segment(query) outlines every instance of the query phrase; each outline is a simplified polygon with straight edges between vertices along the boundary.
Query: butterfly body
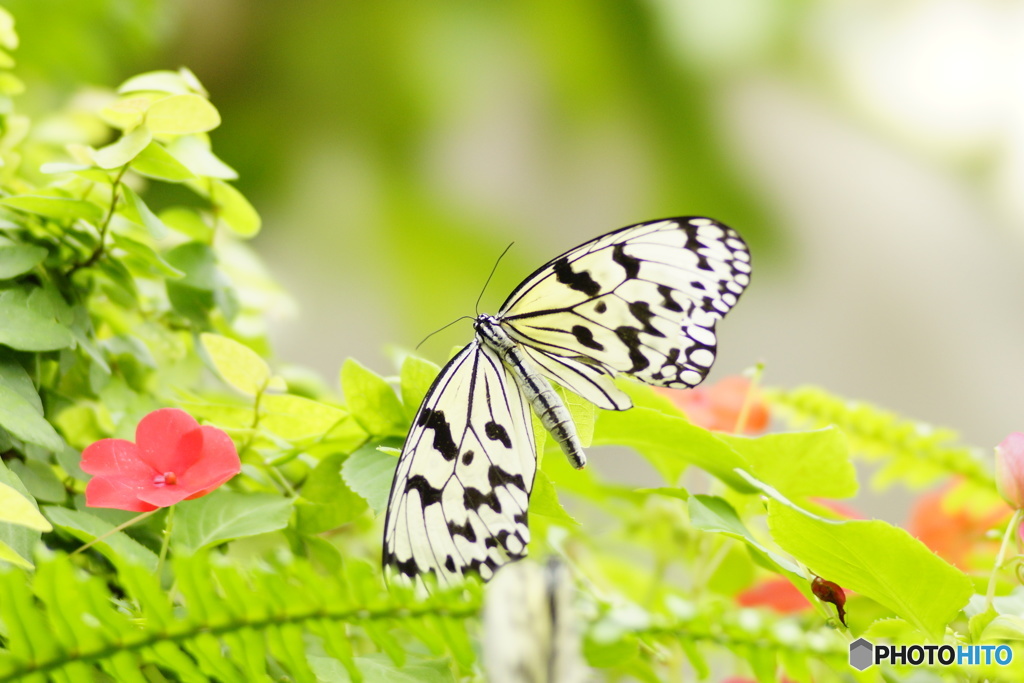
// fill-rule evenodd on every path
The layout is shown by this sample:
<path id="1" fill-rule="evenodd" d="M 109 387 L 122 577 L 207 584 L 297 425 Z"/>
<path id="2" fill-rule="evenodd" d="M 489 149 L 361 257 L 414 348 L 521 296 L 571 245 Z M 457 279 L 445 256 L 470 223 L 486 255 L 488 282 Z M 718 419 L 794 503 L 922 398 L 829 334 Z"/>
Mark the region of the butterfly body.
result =
<path id="1" fill-rule="evenodd" d="M 749 282 L 750 258 L 746 245 L 735 231 L 707 217 L 682 217 L 636 224 L 602 235 L 561 255 L 536 270 L 511 293 L 496 315 L 480 315 L 474 320 L 475 338 L 441 370 L 415 417 L 397 466 L 387 508 L 383 562 L 390 570 L 411 579 L 432 572 L 442 585 L 453 584 L 469 573 L 488 579 L 502 564 L 525 556 L 530 537 L 526 513 L 537 465 L 531 410 L 578 468 L 586 459 L 569 412 L 551 384 L 555 383 L 604 409 L 627 410 L 633 402 L 613 381 L 619 375 L 657 386 L 688 388 L 698 385 L 709 372 L 716 350 L 715 325 L 735 304 Z"/>

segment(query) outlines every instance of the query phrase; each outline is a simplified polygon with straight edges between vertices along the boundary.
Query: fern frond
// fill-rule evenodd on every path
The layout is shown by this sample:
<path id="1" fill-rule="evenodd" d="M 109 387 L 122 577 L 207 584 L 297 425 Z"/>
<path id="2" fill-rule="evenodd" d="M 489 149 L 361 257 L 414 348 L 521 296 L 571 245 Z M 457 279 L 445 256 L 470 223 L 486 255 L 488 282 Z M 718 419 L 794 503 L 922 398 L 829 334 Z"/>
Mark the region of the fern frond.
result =
<path id="1" fill-rule="evenodd" d="M 958 435 L 950 430 L 936 428 L 924 423 L 900 417 L 895 414 L 864 402 L 844 399 L 811 385 L 790 390 L 764 389 L 763 394 L 773 408 L 795 425 L 814 428 L 835 425 L 842 429 L 848 437 L 852 449 L 870 460 L 888 460 L 876 477 L 876 484 L 884 485 L 898 479 L 915 486 L 924 486 L 944 477 L 955 475 L 989 491 L 994 490 L 993 476 L 980 455 L 975 449 L 957 443 Z"/>
<path id="2" fill-rule="evenodd" d="M 341 662 L 354 682 L 363 678 L 356 661 L 360 655 L 384 651 L 400 666 L 414 639 L 422 644 L 413 648 L 455 661 L 461 674 L 471 673 L 474 663 L 465 622 L 480 612 L 480 591 L 470 586 L 457 593 L 439 593 L 424 601 L 400 591 L 388 592 L 371 566 L 353 560 L 334 576 L 322 576 L 299 558 L 267 567 L 245 569 L 212 561 L 204 555 L 177 560 L 174 567 L 181 599 L 172 602 L 153 574 L 138 566 L 124 566 L 120 575 L 128 599 L 118 599 L 101 579 L 82 572 L 63 554 L 42 560 L 34 576 L 13 568 L 0 574 L 0 618 L 5 626 L 4 648 L 0 650 L 0 681 L 90 681 L 99 670 L 119 681 L 145 681 L 141 668 L 156 666 L 186 681 L 269 681 L 283 671 L 293 680 L 317 682 L 310 655 L 327 656 Z"/>

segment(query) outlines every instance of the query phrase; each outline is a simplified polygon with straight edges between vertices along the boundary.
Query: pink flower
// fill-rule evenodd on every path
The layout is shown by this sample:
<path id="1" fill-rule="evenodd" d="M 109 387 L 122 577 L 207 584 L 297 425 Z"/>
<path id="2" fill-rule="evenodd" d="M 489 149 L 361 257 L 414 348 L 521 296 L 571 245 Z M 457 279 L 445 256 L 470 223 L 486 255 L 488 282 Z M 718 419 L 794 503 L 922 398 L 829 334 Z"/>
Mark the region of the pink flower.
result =
<path id="1" fill-rule="evenodd" d="M 710 430 L 728 432 L 736 432 L 740 416 L 749 394 L 749 403 L 741 433 L 754 434 L 762 432 L 767 428 L 770 418 L 768 406 L 759 396 L 747 378 L 742 376 L 727 376 L 711 386 L 704 385 L 685 390 L 659 388 L 655 390 L 668 398 L 684 413 L 690 422 Z"/>
<path id="2" fill-rule="evenodd" d="M 1015 509 L 1024 508 L 1024 433 L 1014 432 L 1005 438 L 995 449 L 996 479 L 997 489 L 1000 495 Z"/>
<path id="3" fill-rule="evenodd" d="M 188 414 L 180 409 L 166 408 L 151 412 L 141 420 L 136 429 L 136 443 L 120 439 L 104 439 L 88 446 L 83 453 L 80 465 L 82 470 L 95 476 L 88 482 L 85 493 L 87 506 L 115 508 L 132 511 L 148 511 L 206 495 L 240 472 L 240 461 L 234 444 L 224 431 L 210 426 L 201 426 Z"/>

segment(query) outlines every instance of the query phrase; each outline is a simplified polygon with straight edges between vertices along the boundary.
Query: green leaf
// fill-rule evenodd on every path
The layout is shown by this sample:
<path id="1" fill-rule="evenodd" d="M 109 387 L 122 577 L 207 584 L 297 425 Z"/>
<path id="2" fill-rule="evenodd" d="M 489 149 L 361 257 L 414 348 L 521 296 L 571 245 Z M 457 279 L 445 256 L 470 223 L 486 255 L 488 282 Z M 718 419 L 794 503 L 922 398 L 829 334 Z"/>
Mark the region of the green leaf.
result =
<path id="1" fill-rule="evenodd" d="M 878 520 L 834 522 L 803 513 L 774 499 L 768 502 L 768 522 L 772 536 L 779 546 L 809 568 L 815 574 L 874 600 L 910 623 L 936 641 L 941 639 L 947 625 L 968 601 L 974 587 L 968 577 L 944 561 L 904 530 Z"/>
<path id="2" fill-rule="evenodd" d="M 259 232 L 261 225 L 260 216 L 246 198 L 237 189 L 221 180 L 213 179 L 210 183 L 209 199 L 215 205 L 218 218 L 222 221 L 236 234 L 242 237 L 253 237 Z"/>
<path id="3" fill-rule="evenodd" d="M 789 498 L 815 497 L 846 498 L 857 494 L 858 486 L 856 471 L 851 461 L 846 440 L 842 432 L 834 427 L 813 431 L 778 433 L 752 438 L 718 433 L 717 438 L 728 444 L 748 462 L 750 470 L 760 481 L 770 485 Z"/>
<path id="4" fill-rule="evenodd" d="M 990 621 L 982 632 L 979 639 L 981 642 L 1000 641 L 1024 641 L 1024 618 L 1014 615 L 999 615 Z"/>
<path id="5" fill-rule="evenodd" d="M 405 436 L 408 425 L 404 410 L 394 390 L 383 378 L 369 370 L 355 360 L 350 358 L 344 362 L 341 371 L 341 387 L 348 408 L 359 424 L 370 434 L 376 436 Z"/>
<path id="6" fill-rule="evenodd" d="M 184 78 L 181 73 L 167 70 L 159 70 L 136 75 L 127 80 L 119 86 L 117 92 L 121 94 L 144 91 L 163 92 L 170 94 L 185 94 L 193 92 L 189 82 Z"/>
<path id="7" fill-rule="evenodd" d="M 32 569 L 34 565 L 20 555 L 6 543 L 0 540 L 0 561 L 4 561 L 26 569 Z"/>
<path id="8" fill-rule="evenodd" d="M 82 219 L 97 225 L 103 219 L 103 211 L 100 206 L 88 201 L 63 197 L 42 195 L 17 195 L 0 200 L 0 204 L 17 210 L 57 220 L 70 222 L 78 219 Z"/>
<path id="9" fill-rule="evenodd" d="M 163 223 L 178 232 L 196 241 L 203 242 L 209 241 L 212 230 L 194 210 L 182 207 L 173 207 L 160 212 L 159 217 Z"/>
<path id="10" fill-rule="evenodd" d="M 204 140 L 205 136 L 182 136 L 171 141 L 167 146 L 167 151 L 191 171 L 196 176 L 226 180 L 234 180 L 238 179 L 238 173 L 224 162 L 211 151 L 208 141 Z"/>
<path id="11" fill-rule="evenodd" d="M 670 485 L 675 485 L 687 463 L 698 466 L 738 491 L 750 493 L 753 489 L 733 469 L 746 467 L 746 463 L 736 451 L 709 431 L 691 424 L 682 418 L 662 413 L 653 409 L 638 406 L 626 411 L 601 411 L 595 427 L 593 445 L 622 445 L 632 447 L 652 464 Z"/>
<path id="12" fill-rule="evenodd" d="M 455 679 L 446 660 L 416 660 L 408 661 L 402 666 L 397 665 L 385 654 L 373 654 L 354 658 L 355 665 L 366 680 L 376 683 L 454 683 Z M 327 683 L 349 683 L 352 678 L 341 662 L 333 658 L 317 656 L 309 656 L 309 663 L 318 680 Z"/>
<path id="13" fill-rule="evenodd" d="M 439 366 L 431 362 L 413 355 L 408 355 L 402 364 L 400 376 L 400 386 L 402 402 L 407 420 L 411 422 L 440 370 Z"/>
<path id="14" fill-rule="evenodd" d="M 688 510 L 693 527 L 706 532 L 719 533 L 742 541 L 760 551 L 774 562 L 779 568 L 796 575 L 800 572 L 799 568 L 786 558 L 770 550 L 756 539 L 746 527 L 734 509 L 725 499 L 715 496 L 699 494 L 688 497 Z"/>
<path id="15" fill-rule="evenodd" d="M 42 509 L 46 517 L 56 526 L 68 532 L 80 540 L 87 542 L 111 532 L 115 526 L 89 513 L 57 506 L 47 506 Z M 114 563 L 127 560 L 141 564 L 151 571 L 155 570 L 158 560 L 157 555 L 130 537 L 121 530 L 107 536 L 92 546 Z"/>
<path id="16" fill-rule="evenodd" d="M 268 394 L 261 397 L 260 408 L 261 412 L 260 427 L 278 436 L 292 441 L 306 438 L 323 436 L 348 415 L 346 411 L 315 400 L 288 394 Z"/>
<path id="17" fill-rule="evenodd" d="M 34 550 L 40 541 L 41 535 L 39 530 L 20 525 L 0 521 L 0 543 L 9 548 L 21 559 L 21 563 L 11 560 L 16 564 L 32 566 L 29 558 L 33 557 Z M 12 488 L 26 498 L 30 499 L 31 495 L 20 479 L 0 459 L 0 482 Z"/>
<path id="18" fill-rule="evenodd" d="M 118 140 L 111 144 L 94 151 L 92 157 L 97 166 L 104 169 L 112 169 L 119 168 L 129 163 L 139 155 L 152 141 L 152 132 L 145 126 L 140 126 L 124 134 Z"/>
<path id="19" fill-rule="evenodd" d="M 538 470 L 535 476 L 533 487 L 529 502 L 529 515 L 541 515 L 549 518 L 554 522 L 571 527 L 578 527 L 579 523 L 565 509 L 560 502 L 556 490 L 548 476 L 543 471 Z"/>
<path id="20" fill-rule="evenodd" d="M 177 269 L 186 273 L 182 279 L 166 282 L 168 297 L 176 311 L 187 318 L 200 323 L 204 321 L 208 312 L 213 309 L 216 303 L 214 292 L 221 277 L 218 270 L 216 256 L 212 249 L 207 245 L 196 242 L 188 242 L 172 249 L 165 254 L 166 261 Z"/>
<path id="21" fill-rule="evenodd" d="M 375 444 L 368 444 L 358 449 L 347 458 L 342 466 L 341 473 L 346 484 L 366 501 L 377 515 L 383 512 L 386 507 L 398 459 L 394 456 L 380 451 Z"/>
<path id="22" fill-rule="evenodd" d="M 168 152 L 157 142 L 153 140 L 133 161 L 131 169 L 142 175 L 170 182 L 182 182 L 195 179 L 195 175 Z"/>
<path id="23" fill-rule="evenodd" d="M 367 504 L 363 498 L 351 490 L 341 476 L 341 468 L 348 456 L 343 453 L 337 453 L 323 459 L 310 473 L 301 491 L 302 500 L 296 505 L 297 517 L 297 529 L 304 534 L 316 534 L 336 528 L 352 520 L 367 508 Z"/>
<path id="24" fill-rule="evenodd" d="M 178 503 L 172 535 L 174 542 L 187 552 L 193 553 L 203 548 L 234 539 L 275 531 L 286 527 L 292 511 L 293 499 L 270 494 L 256 493 L 249 494 L 221 491 L 193 500 Z"/>
<path id="25" fill-rule="evenodd" d="M 561 397 L 570 414 L 575 426 L 577 434 L 583 447 L 590 447 L 592 444 L 598 409 L 593 403 L 584 399 L 573 392 L 563 388 L 559 385 L 554 384 L 555 389 Z"/>
<path id="26" fill-rule="evenodd" d="M 126 200 L 127 204 L 129 210 L 138 216 L 138 221 L 148 230 L 150 235 L 155 239 L 159 240 L 165 238 L 168 232 L 168 228 L 150 209 L 145 203 L 131 188 L 126 185 L 122 185 L 121 190 Z"/>
<path id="27" fill-rule="evenodd" d="M 6 353 L 0 350 L 0 425 L 10 433 L 22 440 L 56 452 L 64 448 L 63 441 L 51 424 L 43 416 L 42 403 L 30 377 L 21 365 L 12 359 L 5 357 Z"/>
<path id="28" fill-rule="evenodd" d="M 124 251 L 130 257 L 120 259 L 127 265 L 132 266 L 135 270 L 161 277 L 175 279 L 184 277 L 185 273 L 171 265 L 154 250 L 150 245 L 120 234 L 114 233 L 113 242 L 116 247 Z"/>
<path id="29" fill-rule="evenodd" d="M 53 528 L 29 499 L 7 484 L 0 483 L 0 522 L 5 522 L 41 531 L 49 531 Z"/>
<path id="30" fill-rule="evenodd" d="M 234 388 L 247 395 L 253 396 L 268 389 L 286 390 L 287 386 L 280 377 L 273 377 L 269 366 L 259 355 L 244 345 L 230 338 L 211 333 L 205 333 L 200 336 L 203 346 L 222 379 Z"/>
<path id="31" fill-rule="evenodd" d="M 31 495 L 38 501 L 54 503 L 60 503 L 64 501 L 67 493 L 63 484 L 54 472 L 51 466 L 43 462 L 32 460 L 24 462 L 14 460 L 9 463 L 12 471 L 20 478 Z"/>
<path id="32" fill-rule="evenodd" d="M 0 243 L 0 280 L 5 280 L 13 278 L 28 272 L 45 259 L 49 251 L 43 247 L 25 244 L 20 244 L 7 241 Z"/>
<path id="33" fill-rule="evenodd" d="M 196 94 L 173 95 L 159 100 L 150 105 L 145 115 L 146 125 L 156 134 L 184 135 L 209 131 L 221 124 L 221 118 L 215 107 L 206 99 Z"/>

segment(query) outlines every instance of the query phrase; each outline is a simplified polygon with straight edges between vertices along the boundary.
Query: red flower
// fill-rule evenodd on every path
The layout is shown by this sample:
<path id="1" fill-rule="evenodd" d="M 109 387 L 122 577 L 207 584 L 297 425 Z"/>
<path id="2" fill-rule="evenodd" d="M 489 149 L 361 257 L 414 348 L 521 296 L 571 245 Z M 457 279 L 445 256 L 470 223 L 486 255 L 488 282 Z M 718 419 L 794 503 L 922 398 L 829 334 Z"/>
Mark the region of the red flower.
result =
<path id="1" fill-rule="evenodd" d="M 745 607 L 764 607 L 781 614 L 787 614 L 796 613 L 811 609 L 811 605 L 803 593 L 784 577 L 770 577 L 738 594 L 736 600 L 739 605 Z"/>
<path id="2" fill-rule="evenodd" d="M 190 415 L 180 409 L 164 408 L 150 413 L 141 420 L 136 431 L 136 443 L 120 439 L 104 439 L 88 446 L 84 451 L 80 465 L 82 470 L 95 476 L 89 481 L 85 493 L 87 506 L 115 508 L 132 511 L 148 511 L 172 505 L 186 499 L 197 498 L 209 493 L 240 472 L 240 461 L 233 443 L 226 433 L 214 427 L 200 426 Z"/>
<path id="3" fill-rule="evenodd" d="M 736 432 L 739 419 L 745 403 L 750 399 L 742 429 L 743 433 L 754 434 L 762 432 L 767 428 L 770 417 L 767 405 L 758 395 L 748 379 L 742 376 L 729 376 L 710 386 L 700 386 L 693 389 L 684 390 L 657 388 L 658 392 L 670 399 L 686 416 L 690 422 L 710 430 L 729 432 Z"/>
<path id="4" fill-rule="evenodd" d="M 971 568 L 973 557 L 982 554 L 994 554 L 999 542 L 987 538 L 987 532 L 996 527 L 1010 515 L 1011 511 L 1001 503 L 977 508 L 948 499 L 956 487 L 955 483 L 919 497 L 911 512 L 907 529 L 934 552 L 944 559 L 961 569 Z"/>

